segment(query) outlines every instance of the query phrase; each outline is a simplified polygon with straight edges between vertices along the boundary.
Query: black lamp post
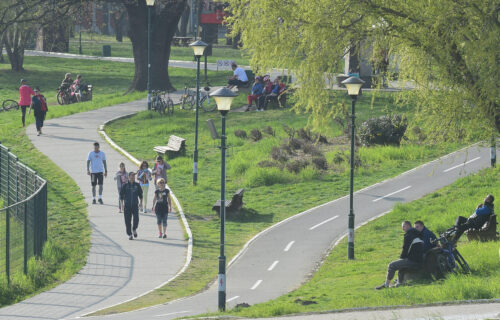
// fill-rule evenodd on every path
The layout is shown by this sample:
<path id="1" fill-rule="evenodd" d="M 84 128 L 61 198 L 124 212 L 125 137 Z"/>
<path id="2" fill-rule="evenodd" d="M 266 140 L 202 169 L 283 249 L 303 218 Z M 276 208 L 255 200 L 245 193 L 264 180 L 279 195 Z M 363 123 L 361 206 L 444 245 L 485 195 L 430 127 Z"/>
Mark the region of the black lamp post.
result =
<path id="1" fill-rule="evenodd" d="M 220 249 L 219 262 L 218 285 L 218 307 L 220 311 L 225 311 L 226 295 L 226 259 L 224 251 L 225 241 L 225 185 L 226 171 L 225 167 L 226 145 L 226 116 L 230 109 L 232 101 L 237 95 L 227 88 L 223 87 L 210 94 L 216 100 L 217 108 L 220 111 L 222 120 L 221 147 L 221 188 L 220 211 Z"/>
<path id="2" fill-rule="evenodd" d="M 148 9 L 148 67 L 147 92 L 148 90 L 147 99 L 147 106 L 148 110 L 151 110 L 151 56 L 151 49 L 152 25 L 151 12 L 155 2 L 155 0 L 146 0 L 146 2 Z"/>
<path id="3" fill-rule="evenodd" d="M 350 207 L 348 223 L 348 258 L 352 260 L 354 257 L 354 221 L 353 198 L 354 170 L 354 154 L 355 150 L 354 146 L 355 136 L 355 105 L 357 97 L 362 86 L 364 81 L 356 77 L 349 77 L 349 78 L 341 82 L 347 89 L 348 93 L 352 100 L 351 121 L 351 141 L 350 164 Z"/>
<path id="4" fill-rule="evenodd" d="M 203 54 L 207 44 L 202 41 L 198 40 L 190 44 L 193 49 L 197 62 L 196 87 L 196 101 L 195 124 L 195 143 L 193 161 L 193 185 L 197 185 L 198 165 L 198 119 L 200 96 L 199 87 L 200 87 L 199 83 L 200 73 L 200 59 Z"/>

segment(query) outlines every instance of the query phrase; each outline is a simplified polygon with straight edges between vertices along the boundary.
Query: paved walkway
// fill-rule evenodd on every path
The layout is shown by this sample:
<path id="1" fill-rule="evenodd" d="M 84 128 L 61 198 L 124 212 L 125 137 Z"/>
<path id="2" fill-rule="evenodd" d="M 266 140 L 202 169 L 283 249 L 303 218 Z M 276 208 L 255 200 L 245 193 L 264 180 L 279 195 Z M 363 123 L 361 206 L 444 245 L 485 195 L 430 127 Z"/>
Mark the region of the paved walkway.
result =
<path id="1" fill-rule="evenodd" d="M 0 309 L 0 319 L 58 319 L 74 317 L 132 299 L 161 285 L 174 276 L 184 265 L 186 258 L 187 242 L 184 235 L 184 230 L 175 214 L 169 216 L 167 233 L 168 239 L 159 239 L 155 217 L 152 213 L 141 214 L 137 240 L 130 241 L 126 235 L 122 214 L 118 213 L 117 202 L 118 198 L 116 184 L 113 178 L 120 162 L 125 162 L 128 171 L 137 170 L 137 166 L 109 146 L 98 133 L 99 126 L 107 120 L 126 114 L 145 110 L 145 101 L 138 101 L 72 115 L 47 121 L 41 136 L 36 136 L 36 129 L 32 124 L 26 131 L 36 148 L 46 155 L 74 179 L 82 191 L 89 206 L 88 212 L 92 230 L 90 250 L 86 265 L 79 273 L 67 282 L 15 305 Z M 93 150 L 93 141 L 100 141 L 101 149 L 106 153 L 109 175 L 105 178 L 103 197 L 104 205 L 92 205 L 90 180 L 85 168 L 88 152 Z M 150 187 L 147 206 L 151 209 L 154 188 Z"/>

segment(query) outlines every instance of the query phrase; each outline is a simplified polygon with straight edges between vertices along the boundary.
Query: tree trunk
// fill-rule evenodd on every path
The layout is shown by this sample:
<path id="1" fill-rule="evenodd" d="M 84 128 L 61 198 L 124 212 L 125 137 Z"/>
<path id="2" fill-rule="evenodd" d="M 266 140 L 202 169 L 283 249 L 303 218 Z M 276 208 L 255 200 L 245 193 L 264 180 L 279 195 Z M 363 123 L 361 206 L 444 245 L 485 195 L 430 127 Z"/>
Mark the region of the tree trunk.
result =
<path id="1" fill-rule="evenodd" d="M 8 55 L 12 70 L 18 72 L 23 71 L 24 53 L 25 44 L 27 40 L 27 34 L 31 31 L 25 30 L 19 25 L 16 23 L 8 28 L 4 37 L 4 43 L 7 54 Z"/>
<path id="2" fill-rule="evenodd" d="M 171 41 L 177 28 L 177 25 L 186 5 L 186 0 L 178 0 L 174 1 L 170 1 L 163 5 L 163 2 L 154 6 L 152 12 L 151 72 L 152 80 L 151 88 L 163 90 L 168 89 L 174 89 L 169 79 L 168 67 L 171 45 Z M 148 11 L 145 1 L 139 1 L 134 4 L 125 3 L 129 19 L 129 34 L 133 48 L 135 67 L 135 74 L 129 91 L 137 90 L 141 91 L 146 90 L 147 86 L 148 58 L 147 50 L 148 46 L 148 39 L 147 35 L 148 29 Z"/>
<path id="3" fill-rule="evenodd" d="M 122 42 L 123 40 L 123 33 L 124 25 L 126 14 L 126 10 L 121 10 L 123 11 L 115 12 L 116 13 L 112 16 L 113 18 L 113 23 L 115 27 L 115 37 L 118 42 Z"/>
<path id="4" fill-rule="evenodd" d="M 187 35 L 187 27 L 189 22 L 190 16 L 190 12 L 191 10 L 189 5 L 186 5 L 186 7 L 183 13 L 182 13 L 180 26 L 179 35 L 179 36 L 184 37 L 188 36 Z"/>

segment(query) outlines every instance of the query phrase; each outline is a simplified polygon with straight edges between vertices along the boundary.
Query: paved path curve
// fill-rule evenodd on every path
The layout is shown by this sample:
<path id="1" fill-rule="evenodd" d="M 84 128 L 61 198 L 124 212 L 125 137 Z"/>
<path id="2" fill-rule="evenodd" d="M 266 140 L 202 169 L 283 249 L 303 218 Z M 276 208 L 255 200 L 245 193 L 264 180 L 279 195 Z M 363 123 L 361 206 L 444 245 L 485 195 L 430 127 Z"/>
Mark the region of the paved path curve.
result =
<path id="1" fill-rule="evenodd" d="M 126 114 L 145 110 L 145 101 L 139 101 L 76 114 L 46 121 L 43 135 L 37 137 L 34 125 L 29 126 L 26 132 L 36 148 L 46 155 L 74 179 L 82 191 L 89 206 L 88 213 L 92 229 L 91 246 L 87 262 L 83 269 L 69 281 L 54 288 L 17 304 L 0 309 L 0 319 L 58 319 L 74 317 L 129 300 L 158 286 L 174 276 L 184 265 L 186 258 L 187 242 L 184 235 L 184 230 L 176 215 L 170 215 L 168 220 L 167 239 L 157 239 L 158 234 L 155 216 L 151 213 L 141 214 L 137 240 L 131 241 L 126 237 L 123 215 L 118 213 L 116 181 L 112 180 L 120 162 L 125 162 L 128 171 L 137 170 L 137 166 L 109 146 L 98 133 L 99 126 L 107 120 Z M 85 170 L 88 151 L 93 150 L 93 141 L 100 141 L 101 149 L 106 153 L 109 175 L 105 178 L 103 197 L 104 205 L 92 205 L 90 179 Z M 150 187 L 148 205 L 151 209 L 154 188 Z"/>

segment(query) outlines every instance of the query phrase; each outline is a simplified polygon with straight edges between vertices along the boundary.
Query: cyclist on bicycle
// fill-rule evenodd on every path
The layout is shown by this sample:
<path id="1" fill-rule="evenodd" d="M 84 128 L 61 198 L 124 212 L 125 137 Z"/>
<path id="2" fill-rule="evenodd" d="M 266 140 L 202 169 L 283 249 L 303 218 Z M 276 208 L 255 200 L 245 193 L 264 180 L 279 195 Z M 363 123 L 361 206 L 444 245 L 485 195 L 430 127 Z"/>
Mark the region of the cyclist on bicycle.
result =
<path id="1" fill-rule="evenodd" d="M 61 89 L 67 90 L 68 89 L 72 86 L 73 82 L 72 78 L 71 77 L 71 73 L 66 73 L 64 78 L 60 85 Z"/>

